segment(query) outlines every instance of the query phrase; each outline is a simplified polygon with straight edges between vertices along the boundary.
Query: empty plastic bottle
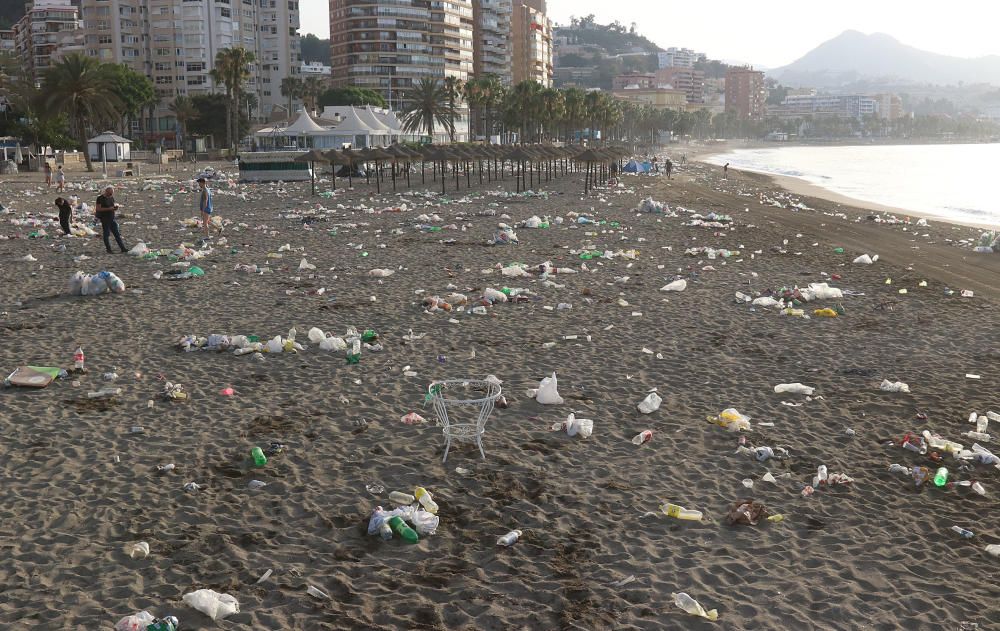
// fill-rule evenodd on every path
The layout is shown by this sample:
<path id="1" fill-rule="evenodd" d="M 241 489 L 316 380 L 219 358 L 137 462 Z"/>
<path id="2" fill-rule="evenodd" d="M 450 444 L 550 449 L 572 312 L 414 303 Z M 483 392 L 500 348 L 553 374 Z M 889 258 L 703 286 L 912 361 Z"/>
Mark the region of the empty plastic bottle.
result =
<path id="1" fill-rule="evenodd" d="M 640 445 L 651 440 L 653 434 L 652 430 L 647 429 L 638 434 L 631 440 L 634 445 Z"/>
<path id="2" fill-rule="evenodd" d="M 82 347 L 78 347 L 74 354 L 74 367 L 76 371 L 81 372 L 85 372 L 85 356 Z"/>
<path id="3" fill-rule="evenodd" d="M 976 432 L 981 433 L 986 433 L 987 427 L 988 429 L 989 418 L 985 416 L 978 416 L 976 423 Z"/>
<path id="4" fill-rule="evenodd" d="M 405 541 L 409 543 L 417 543 L 419 540 L 419 535 L 411 528 L 405 522 L 400 516 L 393 516 L 388 521 L 388 523 L 394 533 L 398 535 Z"/>
<path id="5" fill-rule="evenodd" d="M 522 530 L 513 530 L 498 538 L 497 543 L 498 546 L 504 546 L 508 547 L 513 545 L 517 541 L 518 541 L 522 534 Z"/>
<path id="6" fill-rule="evenodd" d="M 971 531 L 963 528 L 957 525 L 951 527 L 951 531 L 952 530 L 964 538 L 968 539 L 973 537 L 974 533 Z"/>
<path id="7" fill-rule="evenodd" d="M 714 609 L 706 611 L 693 597 L 683 592 L 678 593 L 673 593 L 672 597 L 675 605 L 691 615 L 702 617 L 712 621 L 718 620 L 718 612 Z"/>
<path id="8" fill-rule="evenodd" d="M 429 492 L 423 487 L 417 486 L 414 491 L 414 496 L 428 513 L 437 514 L 439 508 Z"/>
<path id="9" fill-rule="evenodd" d="M 828 471 L 826 465 L 820 465 L 817 470 L 817 474 L 814 478 L 813 483 L 813 487 L 818 487 L 822 484 L 826 483 L 828 479 Z"/>
<path id="10" fill-rule="evenodd" d="M 935 485 L 939 487 L 944 486 L 947 482 L 949 473 L 947 467 L 939 467 L 935 473 L 933 479 Z"/>
<path id="11" fill-rule="evenodd" d="M 394 491 L 389 494 L 389 499 L 394 503 L 401 506 L 407 506 L 413 504 L 415 500 L 414 496 L 402 492 Z"/>
<path id="12" fill-rule="evenodd" d="M 977 481 L 972 484 L 971 487 L 972 490 L 979 495 L 984 496 L 986 495 L 985 488 Z"/>
<path id="13" fill-rule="evenodd" d="M 178 619 L 174 616 L 166 616 L 164 617 L 155 619 L 151 624 L 146 627 L 146 631 L 177 631 L 180 627 Z"/>
<path id="14" fill-rule="evenodd" d="M 681 506 L 669 503 L 665 503 L 660 506 L 661 509 L 667 516 L 682 520 L 700 521 L 703 516 L 702 512 L 696 510 L 683 508 Z"/>
<path id="15" fill-rule="evenodd" d="M 368 533 L 373 534 L 377 531 L 383 540 L 391 540 L 393 536 L 392 529 L 388 523 L 388 515 L 381 506 L 377 506 L 373 512 L 369 524 Z"/>
<path id="16" fill-rule="evenodd" d="M 254 446 L 251 451 L 251 457 L 253 461 L 255 466 L 261 467 L 267 464 L 267 459 L 263 451 L 260 447 Z"/>

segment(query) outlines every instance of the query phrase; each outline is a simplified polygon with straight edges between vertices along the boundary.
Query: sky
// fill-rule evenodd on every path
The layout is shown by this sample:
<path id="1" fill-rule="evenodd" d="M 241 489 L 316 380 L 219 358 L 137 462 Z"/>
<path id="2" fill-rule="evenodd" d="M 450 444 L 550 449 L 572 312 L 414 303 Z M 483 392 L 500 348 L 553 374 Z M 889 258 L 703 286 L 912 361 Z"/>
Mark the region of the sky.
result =
<path id="1" fill-rule="evenodd" d="M 549 14 L 556 23 L 568 23 L 571 16 L 595 15 L 598 23 L 618 21 L 628 27 L 634 21 L 638 32 L 665 48 L 672 46 L 691 48 L 712 58 L 772 68 L 790 63 L 825 41 L 848 29 L 889 34 L 905 44 L 937 53 L 966 57 L 1000 54 L 1000 38 L 996 34 L 1000 16 L 1000 4 L 990 0 L 951 0 L 945 5 L 908 0 L 838 0 L 834 2 L 812 2 L 805 0 L 629 0 L 618 2 L 605 0 L 548 0 Z M 302 32 L 328 38 L 328 0 L 300 0 Z"/>

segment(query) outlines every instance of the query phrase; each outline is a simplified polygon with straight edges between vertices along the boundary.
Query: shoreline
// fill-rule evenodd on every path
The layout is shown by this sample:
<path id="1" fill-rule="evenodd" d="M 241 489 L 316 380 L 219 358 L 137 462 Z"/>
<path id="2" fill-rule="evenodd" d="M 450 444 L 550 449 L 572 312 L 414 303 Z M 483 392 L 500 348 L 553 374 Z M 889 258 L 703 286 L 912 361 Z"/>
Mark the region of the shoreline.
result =
<path id="1" fill-rule="evenodd" d="M 789 193 L 818 199 L 854 208 L 875 212 L 892 214 L 970 228 L 996 230 L 997 223 L 965 221 L 923 211 L 894 206 L 848 196 L 796 176 L 786 175 L 761 170 L 732 168 L 733 173 L 748 173 L 768 178 L 773 184 Z M 719 165 L 708 161 L 708 159 L 736 149 L 732 146 L 721 151 L 700 153 L 690 160 L 718 169 Z"/>

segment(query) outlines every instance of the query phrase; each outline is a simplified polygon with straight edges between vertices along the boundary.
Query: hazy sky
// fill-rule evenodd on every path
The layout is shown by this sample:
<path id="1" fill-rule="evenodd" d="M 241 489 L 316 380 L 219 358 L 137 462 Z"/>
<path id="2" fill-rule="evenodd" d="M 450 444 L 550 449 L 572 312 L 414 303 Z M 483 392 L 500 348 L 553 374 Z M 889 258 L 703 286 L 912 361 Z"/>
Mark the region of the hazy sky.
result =
<path id="1" fill-rule="evenodd" d="M 549 13 L 556 23 L 567 23 L 571 14 L 580 17 L 593 13 L 601 24 L 617 20 L 627 26 L 636 21 L 638 31 L 663 47 L 676 46 L 693 48 L 714 58 L 775 67 L 790 63 L 819 44 L 850 28 L 864 32 L 884 32 L 909 45 L 939 53 L 968 57 L 1000 53 L 1000 38 L 996 35 L 1000 16 L 1000 4 L 990 0 L 951 0 L 945 4 L 925 3 L 914 0 L 838 0 L 834 2 L 811 2 L 807 0 L 626 0 L 619 2 L 604 0 L 548 0 Z M 303 32 L 328 37 L 328 0 L 301 0 Z"/>

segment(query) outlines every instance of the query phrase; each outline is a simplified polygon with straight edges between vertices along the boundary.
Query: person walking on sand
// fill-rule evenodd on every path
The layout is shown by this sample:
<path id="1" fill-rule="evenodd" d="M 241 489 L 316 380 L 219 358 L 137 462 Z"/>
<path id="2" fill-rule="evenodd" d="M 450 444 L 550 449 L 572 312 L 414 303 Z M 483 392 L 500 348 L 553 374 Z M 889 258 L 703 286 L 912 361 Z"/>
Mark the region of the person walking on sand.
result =
<path id="1" fill-rule="evenodd" d="M 666 175 L 668 179 L 671 179 L 671 176 L 673 165 L 672 161 L 666 157 L 664 166 Z"/>
<path id="2" fill-rule="evenodd" d="M 212 196 L 212 191 L 207 186 L 207 182 L 206 178 L 202 177 L 197 179 L 199 186 L 199 210 L 201 214 L 204 228 L 204 233 L 206 238 L 210 238 L 210 227 L 212 220 L 213 209 Z M 220 219 L 218 232 L 221 236 L 223 230 Z"/>
<path id="3" fill-rule="evenodd" d="M 52 183 L 52 170 L 51 166 L 47 160 L 44 163 L 44 168 L 45 182 L 47 187 L 50 187 Z"/>
<path id="4" fill-rule="evenodd" d="M 72 208 L 70 201 L 61 197 L 57 197 L 54 202 L 59 212 L 59 219 L 60 225 L 64 233 L 68 236 L 71 232 L 70 227 L 70 223 L 72 216 Z"/>
<path id="5" fill-rule="evenodd" d="M 724 166 L 724 170 L 723 168 L 724 174 L 724 179 L 728 179 L 728 175 L 729 163 L 727 162 Z"/>
<path id="6" fill-rule="evenodd" d="M 57 170 L 56 174 L 55 179 L 57 186 L 57 192 L 63 192 L 64 190 L 66 178 L 64 170 L 62 165 L 60 165 Z"/>
<path id="7" fill-rule="evenodd" d="M 102 227 L 103 241 L 108 253 L 112 252 L 109 240 L 109 236 L 113 234 L 122 254 L 128 251 L 121 236 L 118 224 L 116 220 L 116 212 L 119 206 L 114 199 L 114 187 L 108 186 L 102 195 L 98 196 L 96 203 L 96 208 L 95 213 L 101 223 Z"/>

